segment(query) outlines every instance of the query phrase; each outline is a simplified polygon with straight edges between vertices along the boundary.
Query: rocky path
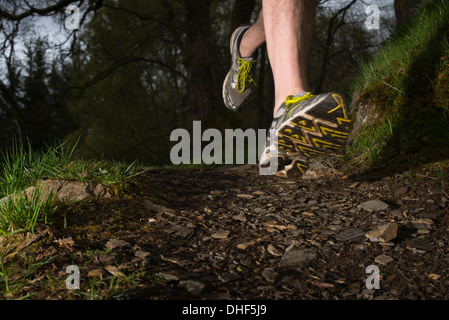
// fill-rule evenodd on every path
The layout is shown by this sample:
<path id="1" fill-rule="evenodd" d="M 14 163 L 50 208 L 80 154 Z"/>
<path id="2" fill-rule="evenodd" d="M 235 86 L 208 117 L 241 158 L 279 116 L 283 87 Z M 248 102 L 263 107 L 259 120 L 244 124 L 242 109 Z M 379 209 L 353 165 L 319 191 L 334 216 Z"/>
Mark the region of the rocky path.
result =
<path id="1" fill-rule="evenodd" d="M 159 212 L 150 222 L 160 226 L 162 231 L 163 250 L 151 253 L 160 261 L 158 275 L 171 280 L 174 297 L 212 299 L 391 299 L 399 298 L 412 299 L 448 298 L 447 288 L 449 256 L 448 243 L 448 198 L 438 180 L 428 178 L 390 177 L 335 177 L 330 179 L 295 181 L 257 175 L 257 167 L 242 167 L 205 170 L 149 172 L 145 177 L 162 187 L 165 202 L 162 207 L 153 207 L 149 202 L 149 208 Z M 374 277 L 367 280 L 375 287 L 368 289 L 366 283 L 369 273 L 368 266 L 375 266 L 380 273 L 377 284 Z"/>
<path id="2" fill-rule="evenodd" d="M 449 198 L 437 178 L 402 175 L 390 177 L 346 176 L 296 181 L 270 176 L 260 176 L 254 165 L 229 168 L 184 170 L 155 170 L 144 173 L 129 194 L 116 198 L 87 202 L 61 209 L 54 223 L 16 252 L 40 262 L 52 256 L 52 262 L 42 266 L 32 282 L 11 293 L 10 298 L 32 293 L 35 299 L 59 298 L 84 299 L 89 295 L 95 298 L 148 299 L 354 299 L 447 299 L 449 276 L 449 216 L 448 212 Z M 81 268 L 81 289 L 73 292 L 64 288 L 65 266 L 75 264 Z M 51 279 L 52 285 L 43 285 L 44 279 Z M 111 294 L 111 284 L 120 279 Z M 37 249 L 30 245 L 33 241 L 39 244 Z"/>

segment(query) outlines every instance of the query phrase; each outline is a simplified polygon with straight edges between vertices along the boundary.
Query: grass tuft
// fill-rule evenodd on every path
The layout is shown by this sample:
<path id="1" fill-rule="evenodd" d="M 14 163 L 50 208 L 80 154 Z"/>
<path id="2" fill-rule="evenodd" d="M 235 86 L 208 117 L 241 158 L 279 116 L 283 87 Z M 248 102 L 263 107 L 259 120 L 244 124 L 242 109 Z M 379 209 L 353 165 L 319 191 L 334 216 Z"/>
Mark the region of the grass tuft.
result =
<path id="1" fill-rule="evenodd" d="M 354 109 L 362 108 L 368 116 L 360 130 L 354 134 L 354 138 L 346 148 L 343 160 L 353 168 L 370 169 L 380 169 L 399 172 L 409 170 L 430 163 L 448 159 L 449 147 L 449 1 L 436 0 L 423 6 L 415 20 L 408 26 L 400 30 L 391 38 L 371 61 L 359 61 L 360 75 L 354 82 L 352 91 L 357 93 L 358 98 L 354 105 Z"/>
<path id="2" fill-rule="evenodd" d="M 0 233 L 6 234 L 21 231 L 30 231 L 34 233 L 35 225 L 39 220 L 47 224 L 47 219 L 56 209 L 53 194 L 43 194 L 39 181 L 46 178 L 51 179 L 59 179 L 84 182 L 93 182 L 108 185 L 121 183 L 143 172 L 142 170 L 137 170 L 137 162 L 127 165 L 114 161 L 99 160 L 84 160 L 77 156 L 76 145 L 72 148 L 68 148 L 65 143 L 52 147 L 48 147 L 42 151 L 33 150 L 30 143 L 26 144 L 22 141 L 14 140 L 11 146 L 2 153 L 3 161 L 0 165 Z M 32 186 L 36 186 L 31 196 L 26 194 L 24 190 Z"/>

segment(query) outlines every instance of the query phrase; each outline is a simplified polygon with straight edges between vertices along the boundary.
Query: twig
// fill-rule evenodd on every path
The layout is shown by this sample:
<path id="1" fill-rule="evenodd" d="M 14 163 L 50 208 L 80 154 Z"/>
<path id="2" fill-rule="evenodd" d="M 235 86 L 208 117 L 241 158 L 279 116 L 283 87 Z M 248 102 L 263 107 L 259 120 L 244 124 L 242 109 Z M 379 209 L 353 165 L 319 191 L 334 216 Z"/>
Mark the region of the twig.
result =
<path id="1" fill-rule="evenodd" d="M 446 196 L 447 197 L 449 198 L 449 196 L 444 190 L 444 185 L 443 180 L 441 181 L 442 187 L 442 191 Z"/>

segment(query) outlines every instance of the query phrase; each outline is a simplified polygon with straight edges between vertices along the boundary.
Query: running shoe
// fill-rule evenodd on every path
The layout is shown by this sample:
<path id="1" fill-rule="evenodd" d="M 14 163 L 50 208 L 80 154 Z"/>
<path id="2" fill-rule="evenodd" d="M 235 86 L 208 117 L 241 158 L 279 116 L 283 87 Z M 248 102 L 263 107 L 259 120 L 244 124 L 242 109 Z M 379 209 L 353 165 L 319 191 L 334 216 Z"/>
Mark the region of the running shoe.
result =
<path id="1" fill-rule="evenodd" d="M 334 154 L 345 145 L 351 129 L 351 120 L 342 96 L 336 93 L 330 93 L 315 95 L 309 92 L 287 97 L 276 115 L 270 128 L 270 132 L 267 138 L 267 146 L 261 156 L 259 163 L 261 168 L 265 169 L 278 176 L 290 178 L 301 178 L 307 170 L 310 159 L 330 154 Z"/>
<path id="2" fill-rule="evenodd" d="M 245 25 L 237 28 L 232 34 L 230 42 L 230 49 L 232 57 L 232 63 L 231 68 L 226 77 L 223 84 L 223 99 L 226 107 L 232 111 L 239 111 L 247 100 L 253 90 L 255 83 L 252 77 L 253 69 L 256 60 L 254 56 L 250 57 L 241 57 L 239 49 L 242 38 L 245 33 L 250 27 L 250 25 Z"/>

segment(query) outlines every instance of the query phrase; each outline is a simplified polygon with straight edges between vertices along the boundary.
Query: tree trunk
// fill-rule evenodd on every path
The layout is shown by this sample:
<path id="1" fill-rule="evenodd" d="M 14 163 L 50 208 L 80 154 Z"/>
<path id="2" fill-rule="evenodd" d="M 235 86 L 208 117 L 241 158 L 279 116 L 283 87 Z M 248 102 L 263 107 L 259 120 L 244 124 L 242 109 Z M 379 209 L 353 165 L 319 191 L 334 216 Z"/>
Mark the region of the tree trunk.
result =
<path id="1" fill-rule="evenodd" d="M 396 23 L 397 26 L 400 26 L 409 21 L 413 18 L 416 13 L 416 10 L 417 6 L 424 2 L 424 0 L 394 0 L 394 4 Z"/>
<path id="2" fill-rule="evenodd" d="M 211 33 L 210 18 L 210 7 L 212 0 L 184 0 L 185 16 L 185 27 L 186 37 L 183 50 L 184 64 L 186 68 L 188 81 L 187 88 L 187 93 L 185 101 L 185 110 L 188 121 L 199 120 L 204 121 L 211 113 L 211 109 L 216 107 L 218 96 L 222 96 L 218 84 L 218 78 L 222 73 L 220 68 L 216 46 Z"/>

